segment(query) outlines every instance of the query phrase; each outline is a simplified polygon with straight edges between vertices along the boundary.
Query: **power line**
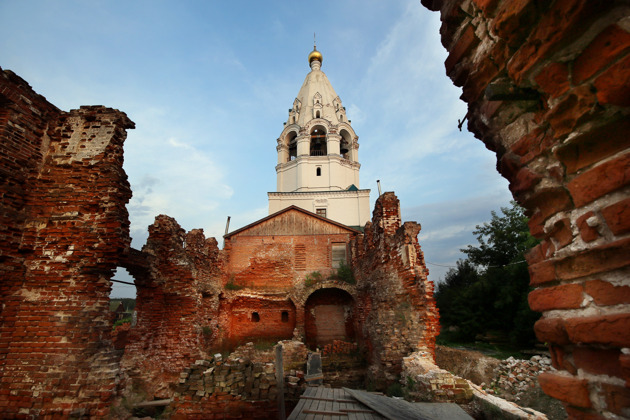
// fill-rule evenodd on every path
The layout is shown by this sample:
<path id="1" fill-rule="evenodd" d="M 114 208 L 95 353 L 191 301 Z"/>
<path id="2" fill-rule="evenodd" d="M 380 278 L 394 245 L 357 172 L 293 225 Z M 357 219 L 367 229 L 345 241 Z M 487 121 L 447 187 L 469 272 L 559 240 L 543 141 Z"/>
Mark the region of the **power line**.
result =
<path id="1" fill-rule="evenodd" d="M 135 284 L 134 283 L 118 280 L 111 279 L 110 281 L 118 283 L 120 283 L 128 285 L 135 286 Z"/>
<path id="2" fill-rule="evenodd" d="M 501 268 L 513 265 L 520 264 L 526 262 L 526 260 L 521 260 L 519 261 L 503 265 L 497 265 L 485 266 L 485 268 Z M 445 265 L 432 263 L 425 260 L 425 263 L 428 264 L 441 267 L 450 268 L 457 268 L 457 266 L 449 265 Z"/>

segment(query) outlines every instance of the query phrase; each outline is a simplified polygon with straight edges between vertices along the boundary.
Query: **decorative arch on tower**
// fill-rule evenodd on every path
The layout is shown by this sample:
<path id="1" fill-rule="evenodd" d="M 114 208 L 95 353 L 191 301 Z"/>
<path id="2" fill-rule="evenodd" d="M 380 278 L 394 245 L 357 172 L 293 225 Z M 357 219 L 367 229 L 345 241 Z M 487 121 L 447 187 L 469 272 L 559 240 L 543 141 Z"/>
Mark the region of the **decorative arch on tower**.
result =
<path id="1" fill-rule="evenodd" d="M 284 143 L 288 149 L 287 162 L 291 161 L 297 158 L 297 144 L 298 130 L 297 125 L 294 130 L 288 131 L 285 136 Z"/>
<path id="2" fill-rule="evenodd" d="M 341 138 L 340 141 L 340 152 L 341 156 L 345 159 L 351 160 L 351 156 L 353 139 L 349 131 L 345 129 L 341 129 L 339 132 Z"/>
<path id="3" fill-rule="evenodd" d="M 327 156 L 327 130 L 322 124 L 317 124 L 312 127 L 310 131 L 310 156 Z"/>
<path id="4" fill-rule="evenodd" d="M 322 118 L 323 116 L 323 108 L 322 95 L 318 92 L 314 94 L 313 101 L 313 118 Z"/>

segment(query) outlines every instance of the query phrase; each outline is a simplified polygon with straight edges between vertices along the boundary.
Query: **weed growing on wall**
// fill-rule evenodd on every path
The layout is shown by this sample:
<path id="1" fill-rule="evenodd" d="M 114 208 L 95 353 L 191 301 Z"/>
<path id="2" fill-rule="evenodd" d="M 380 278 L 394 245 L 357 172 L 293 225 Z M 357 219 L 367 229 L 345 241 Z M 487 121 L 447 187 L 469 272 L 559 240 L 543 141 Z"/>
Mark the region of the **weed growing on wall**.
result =
<path id="1" fill-rule="evenodd" d="M 309 287 L 316 283 L 321 281 L 322 280 L 322 276 L 320 272 L 319 271 L 315 271 L 311 273 L 310 273 L 305 276 L 305 287 Z"/>
<path id="2" fill-rule="evenodd" d="M 231 276 L 228 282 L 226 283 L 225 288 L 227 290 L 239 290 L 243 287 L 234 283 L 234 276 Z"/>

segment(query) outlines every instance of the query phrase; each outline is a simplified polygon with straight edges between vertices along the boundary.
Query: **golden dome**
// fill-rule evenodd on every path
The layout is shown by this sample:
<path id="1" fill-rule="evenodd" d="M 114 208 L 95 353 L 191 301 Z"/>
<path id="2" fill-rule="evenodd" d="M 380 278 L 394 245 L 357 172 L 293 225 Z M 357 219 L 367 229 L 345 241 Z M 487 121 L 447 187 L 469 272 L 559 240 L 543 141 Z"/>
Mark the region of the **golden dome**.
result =
<path id="1" fill-rule="evenodd" d="M 309 54 L 308 58 L 309 64 L 316 60 L 320 62 L 320 64 L 323 60 L 323 57 L 321 53 L 314 47 L 314 50 Z"/>

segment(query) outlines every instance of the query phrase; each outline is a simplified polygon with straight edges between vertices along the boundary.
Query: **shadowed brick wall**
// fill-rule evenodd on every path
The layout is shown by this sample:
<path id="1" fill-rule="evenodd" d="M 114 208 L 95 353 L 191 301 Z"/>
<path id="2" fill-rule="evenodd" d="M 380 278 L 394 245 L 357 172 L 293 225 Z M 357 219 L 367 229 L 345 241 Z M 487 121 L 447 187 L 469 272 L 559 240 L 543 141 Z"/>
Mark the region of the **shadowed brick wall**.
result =
<path id="1" fill-rule="evenodd" d="M 227 327 L 227 331 L 229 338 L 230 347 L 256 339 L 263 339 L 270 341 L 292 338 L 296 322 L 296 309 L 294 304 L 289 300 L 279 297 L 252 297 L 235 295 L 232 299 L 222 302 L 221 311 L 229 314 L 229 323 Z"/>
<path id="2" fill-rule="evenodd" d="M 75 415 L 103 416 L 117 391 L 119 352 L 115 351 L 109 338 L 112 324 L 109 309 L 110 278 L 130 243 L 128 215 L 125 206 L 132 194 L 122 167 L 126 130 L 134 126 L 125 114 L 116 110 L 97 106 L 62 112 L 34 92 L 27 83 L 8 70 L 0 73 L 0 241 L 0 298 L 3 302 L 0 317 L 0 417 L 26 416 Z"/>
<path id="3" fill-rule="evenodd" d="M 571 418 L 630 417 L 630 136 L 630 6 L 625 1 L 583 0 L 541 1 L 523 0 L 421 0 L 428 9 L 440 12 L 442 42 L 449 54 L 445 64 L 446 72 L 456 85 L 462 87 L 462 99 L 468 103 L 468 129 L 496 154 L 498 171 L 509 181 L 514 198 L 529 212 L 531 233 L 542 241 L 528 256 L 532 287 L 529 299 L 531 308 L 544 314 L 534 327 L 539 340 L 548 343 L 557 372 L 540 374 L 539 380 L 545 393 L 563 401 Z"/>
<path id="4" fill-rule="evenodd" d="M 358 297 L 355 309 L 357 321 L 361 327 L 357 334 L 368 351 L 370 365 L 369 380 L 378 387 L 394 382 L 402 369 L 402 360 L 406 355 L 419 350 L 427 351 L 433 358 L 435 353 L 435 338 L 439 332 L 439 317 L 433 296 L 433 283 L 427 279 L 428 272 L 417 238 L 421 226 L 414 222 L 401 223 L 399 201 L 393 192 L 386 192 L 377 199 L 371 221 L 366 224 L 364 237 L 356 240 L 352 245 L 353 263 L 357 280 Z"/>
<path id="5" fill-rule="evenodd" d="M 146 392 L 158 398 L 169 398 L 173 392 L 169 385 L 176 383 L 181 370 L 197 359 L 203 358 L 220 337 L 218 312 L 221 277 L 220 271 L 221 265 L 217 243 L 214 238 L 206 239 L 201 228 L 186 233 L 175 220 L 161 214 L 149 228 L 149 237 L 135 266 L 128 268 L 136 280 L 137 292 L 136 304 L 137 325 L 130 330 L 123 360 L 123 365 L 134 379 L 142 381 Z M 143 259 L 144 270 L 137 270 Z"/>

